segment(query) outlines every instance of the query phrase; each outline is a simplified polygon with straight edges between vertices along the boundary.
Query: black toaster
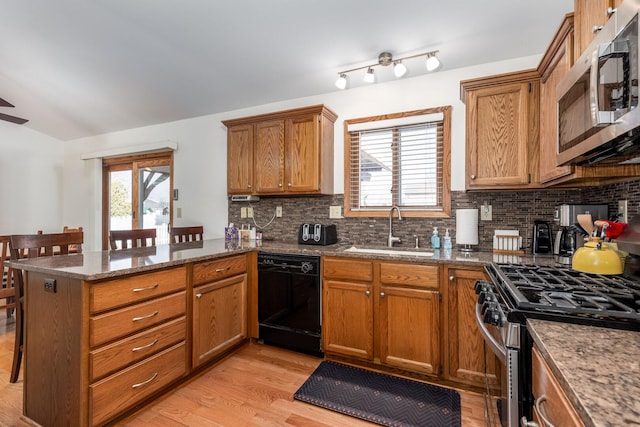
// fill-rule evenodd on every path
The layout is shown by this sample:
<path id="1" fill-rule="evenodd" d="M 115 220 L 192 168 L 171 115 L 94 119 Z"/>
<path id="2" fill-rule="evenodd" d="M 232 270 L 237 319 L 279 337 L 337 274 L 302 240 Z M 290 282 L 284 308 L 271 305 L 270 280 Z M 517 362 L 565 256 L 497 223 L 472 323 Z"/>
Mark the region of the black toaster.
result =
<path id="1" fill-rule="evenodd" d="M 319 245 L 330 245 L 337 242 L 337 232 L 336 227 L 333 223 L 328 225 L 322 224 L 305 223 L 300 225 L 298 237 L 298 244 Z"/>

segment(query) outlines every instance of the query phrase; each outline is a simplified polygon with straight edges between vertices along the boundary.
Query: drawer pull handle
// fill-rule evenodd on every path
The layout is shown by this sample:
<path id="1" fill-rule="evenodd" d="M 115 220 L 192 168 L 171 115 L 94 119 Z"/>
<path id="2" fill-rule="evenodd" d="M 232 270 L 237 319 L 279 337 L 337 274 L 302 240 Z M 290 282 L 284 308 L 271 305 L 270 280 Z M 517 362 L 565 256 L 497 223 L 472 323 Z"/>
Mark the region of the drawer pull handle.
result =
<path id="1" fill-rule="evenodd" d="M 151 382 L 157 378 L 158 374 L 158 372 L 155 372 L 152 376 L 152 377 L 145 381 L 135 384 L 134 384 L 131 386 L 133 389 L 138 388 L 147 384 Z"/>
<path id="2" fill-rule="evenodd" d="M 156 310 L 156 311 L 148 315 L 137 317 L 135 317 L 131 320 L 135 321 L 138 321 L 150 318 L 155 316 L 158 315 L 159 312 Z"/>
<path id="3" fill-rule="evenodd" d="M 154 341 L 146 345 L 141 346 L 132 348 L 132 350 L 130 351 L 135 352 L 140 351 L 153 346 L 154 345 L 158 343 L 158 339 L 155 339 Z"/>
<path id="4" fill-rule="evenodd" d="M 220 273 L 226 271 L 230 269 L 230 267 L 227 267 L 223 268 L 218 268 L 214 271 L 217 273 Z"/>
<path id="5" fill-rule="evenodd" d="M 536 398 L 535 405 L 536 409 L 545 427 L 555 427 L 548 419 L 542 410 L 541 406 L 543 402 L 547 400 L 545 395 L 541 395 L 537 400 Z"/>
<path id="6" fill-rule="evenodd" d="M 155 284 L 151 286 L 140 288 L 135 288 L 134 287 L 133 292 L 139 292 L 147 290 L 152 290 L 158 288 L 159 284 L 155 283 L 157 284 Z"/>

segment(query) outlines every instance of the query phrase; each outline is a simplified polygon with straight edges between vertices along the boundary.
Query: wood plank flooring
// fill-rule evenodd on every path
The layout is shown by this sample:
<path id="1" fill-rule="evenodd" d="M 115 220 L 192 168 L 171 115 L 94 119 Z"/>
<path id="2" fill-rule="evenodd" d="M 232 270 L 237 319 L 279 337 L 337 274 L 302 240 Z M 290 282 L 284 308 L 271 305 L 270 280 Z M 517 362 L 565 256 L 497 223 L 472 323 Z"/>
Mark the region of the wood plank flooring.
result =
<path id="1" fill-rule="evenodd" d="M 201 375 L 178 387 L 133 415 L 117 422 L 118 426 L 136 427 L 149 426 L 261 426 L 327 427 L 340 426 L 349 427 L 370 426 L 374 424 L 301 402 L 293 400 L 293 394 L 320 363 L 321 359 L 269 346 L 257 344 L 248 344 Z M 22 407 L 22 375 L 16 384 L 8 383 L 13 351 L 14 325 L 13 319 L 7 319 L 3 311 L 0 316 L 0 426 L 26 427 L 31 425 L 21 419 Z M 482 395 L 461 391 L 462 427 L 484 427 L 484 403 Z"/>

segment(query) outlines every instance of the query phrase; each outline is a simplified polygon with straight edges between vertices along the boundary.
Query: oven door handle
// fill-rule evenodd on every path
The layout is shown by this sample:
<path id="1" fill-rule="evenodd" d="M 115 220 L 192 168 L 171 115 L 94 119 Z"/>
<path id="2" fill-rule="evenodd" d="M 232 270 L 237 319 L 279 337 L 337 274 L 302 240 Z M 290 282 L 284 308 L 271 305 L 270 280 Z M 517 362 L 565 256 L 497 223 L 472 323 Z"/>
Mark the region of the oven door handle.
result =
<path id="1" fill-rule="evenodd" d="M 479 329 L 486 343 L 488 344 L 492 351 L 498 358 L 503 365 L 506 365 L 507 359 L 507 352 L 505 347 L 503 347 L 489 331 L 486 326 L 482 318 L 481 309 L 481 304 L 476 303 L 476 318 Z"/>

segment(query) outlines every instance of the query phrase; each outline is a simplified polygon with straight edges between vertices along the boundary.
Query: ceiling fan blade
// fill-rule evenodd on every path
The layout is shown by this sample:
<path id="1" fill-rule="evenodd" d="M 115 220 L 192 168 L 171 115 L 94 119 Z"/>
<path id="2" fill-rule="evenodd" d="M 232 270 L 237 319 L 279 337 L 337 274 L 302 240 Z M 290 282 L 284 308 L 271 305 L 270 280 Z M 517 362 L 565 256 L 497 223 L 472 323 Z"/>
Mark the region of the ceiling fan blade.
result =
<path id="1" fill-rule="evenodd" d="M 23 124 L 27 122 L 29 120 L 1 113 L 0 114 L 0 120 L 2 120 L 10 122 L 17 124 Z"/>
<path id="2" fill-rule="evenodd" d="M 0 98 L 0 106 L 5 107 L 14 107 L 14 105 L 8 102 L 2 98 Z"/>

